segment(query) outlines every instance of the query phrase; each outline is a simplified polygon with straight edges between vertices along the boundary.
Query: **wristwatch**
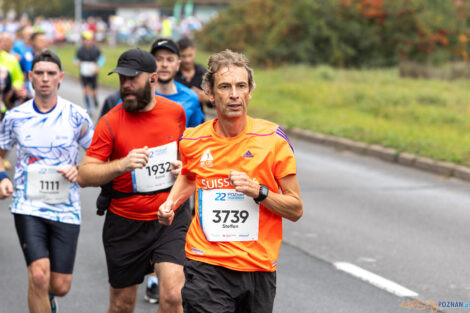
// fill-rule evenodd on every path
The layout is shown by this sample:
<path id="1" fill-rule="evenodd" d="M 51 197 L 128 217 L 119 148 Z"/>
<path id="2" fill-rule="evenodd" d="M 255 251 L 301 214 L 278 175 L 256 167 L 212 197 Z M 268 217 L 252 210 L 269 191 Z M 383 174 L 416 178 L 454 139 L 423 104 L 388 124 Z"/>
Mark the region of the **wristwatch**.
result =
<path id="1" fill-rule="evenodd" d="M 257 204 L 258 203 L 264 200 L 268 196 L 269 190 L 267 186 L 263 184 L 260 184 L 259 194 L 257 198 L 254 198 L 254 200 Z"/>

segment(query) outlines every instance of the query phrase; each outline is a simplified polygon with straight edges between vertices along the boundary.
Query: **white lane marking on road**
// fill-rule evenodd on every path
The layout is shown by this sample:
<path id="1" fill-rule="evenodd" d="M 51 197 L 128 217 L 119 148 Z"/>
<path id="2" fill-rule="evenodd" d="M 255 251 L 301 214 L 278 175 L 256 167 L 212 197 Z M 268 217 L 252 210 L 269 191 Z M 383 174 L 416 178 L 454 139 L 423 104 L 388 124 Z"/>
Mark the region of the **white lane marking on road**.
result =
<path id="1" fill-rule="evenodd" d="M 353 264 L 345 262 L 337 262 L 333 265 L 338 269 L 367 282 L 379 288 L 396 295 L 400 297 L 418 297 L 418 293 L 404 287 L 392 281 L 387 279 L 368 271 L 361 268 Z"/>

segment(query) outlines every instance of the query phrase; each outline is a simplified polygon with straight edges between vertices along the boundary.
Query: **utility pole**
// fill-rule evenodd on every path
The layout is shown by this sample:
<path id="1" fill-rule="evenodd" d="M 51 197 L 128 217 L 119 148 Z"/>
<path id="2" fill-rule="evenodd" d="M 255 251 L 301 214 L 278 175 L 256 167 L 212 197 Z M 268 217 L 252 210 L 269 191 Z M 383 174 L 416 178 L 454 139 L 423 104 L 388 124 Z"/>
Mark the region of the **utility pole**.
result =
<path id="1" fill-rule="evenodd" d="M 78 27 L 79 34 L 79 38 L 77 42 L 78 47 L 81 43 L 81 33 L 80 35 L 82 20 L 82 0 L 74 0 L 75 6 L 75 23 Z"/>

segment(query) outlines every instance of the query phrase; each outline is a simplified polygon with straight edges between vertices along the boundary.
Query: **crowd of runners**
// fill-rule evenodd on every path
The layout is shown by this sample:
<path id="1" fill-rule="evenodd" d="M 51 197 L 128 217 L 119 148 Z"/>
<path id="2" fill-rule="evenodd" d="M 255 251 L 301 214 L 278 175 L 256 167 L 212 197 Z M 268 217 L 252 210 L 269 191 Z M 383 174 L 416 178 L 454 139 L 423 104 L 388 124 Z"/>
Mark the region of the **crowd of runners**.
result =
<path id="1" fill-rule="evenodd" d="M 107 19 L 100 16 L 90 16 L 80 21 L 77 21 L 71 18 L 46 18 L 38 17 L 32 20 L 26 15 L 24 15 L 17 19 L 11 18 L 0 18 L 0 32 L 7 32 L 14 36 L 27 26 L 44 32 L 47 39 L 52 43 L 75 43 L 79 41 L 81 32 L 89 30 L 93 32 L 98 42 L 102 43 L 106 42 L 111 45 L 118 44 L 141 44 L 150 43 L 157 37 L 161 36 L 176 39 L 191 35 L 194 31 L 201 29 L 203 22 L 202 20 L 190 15 L 178 19 L 172 16 L 148 14 L 136 14 L 132 16 L 111 15 Z"/>
<path id="2" fill-rule="evenodd" d="M 30 312 L 58 312 L 57 297 L 65 296 L 70 289 L 81 220 L 80 187 L 101 187 L 97 203 L 98 211 L 105 216 L 103 239 L 110 289 L 109 312 L 134 312 L 138 287 L 148 275 L 145 299 L 152 303 L 159 303 L 157 312 L 272 312 L 276 289 L 276 270 L 282 238 L 282 218 L 297 221 L 303 213 L 293 148 L 283 130 L 274 123 L 248 116 L 247 109 L 255 88 L 254 73 L 245 55 L 228 50 L 213 54 L 209 59 L 207 68 L 194 63 L 195 47 L 189 38 L 176 42 L 169 38 L 157 38 L 147 50 L 130 49 L 121 54 L 114 68 L 109 74 L 119 80 L 119 90 L 109 96 L 101 108 L 101 115 L 95 126 L 90 115 L 99 104 L 96 98 L 96 76 L 105 59 L 92 41 L 93 33 L 82 32 L 83 44 L 77 51 L 75 60 L 80 69 L 86 107 L 75 104 L 82 99 L 63 99 L 57 94 L 64 75 L 60 58 L 46 47 L 30 51 L 28 72 L 24 72 L 29 86 L 24 94 L 17 88 L 11 71 L 5 66 L 0 68 L 0 95 L 6 109 L 0 131 L 0 198 L 14 198 L 10 206 L 19 240 L 27 264 L 28 282 L 27 298 Z M 9 178 L 4 166 L 6 152 L 16 147 L 18 156 L 14 176 Z M 203 108 L 208 105 L 215 108 L 218 117 L 207 121 Z M 80 161 L 78 155 L 80 146 L 86 150 L 86 156 Z"/>

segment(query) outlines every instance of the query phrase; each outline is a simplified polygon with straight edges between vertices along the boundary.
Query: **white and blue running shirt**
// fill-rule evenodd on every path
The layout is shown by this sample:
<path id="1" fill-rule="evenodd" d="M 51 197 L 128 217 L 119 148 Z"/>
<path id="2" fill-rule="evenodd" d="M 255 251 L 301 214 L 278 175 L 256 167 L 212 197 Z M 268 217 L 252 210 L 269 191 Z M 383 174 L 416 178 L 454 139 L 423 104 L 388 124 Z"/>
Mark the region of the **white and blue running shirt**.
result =
<path id="1" fill-rule="evenodd" d="M 56 166 L 63 166 L 77 164 L 79 145 L 86 149 L 90 145 L 93 135 L 93 126 L 90 118 L 84 109 L 58 96 L 56 107 L 45 113 L 40 112 L 32 99 L 21 105 L 8 111 L 2 123 L 0 133 L 0 148 L 4 150 L 10 150 L 17 144 L 17 161 L 14 180 L 14 186 L 13 202 L 10 207 L 12 213 L 29 215 L 71 224 L 80 224 L 81 219 L 80 206 L 80 192 L 78 184 L 74 183 L 70 185 L 69 201 L 67 203 L 49 204 L 39 200 L 33 200 L 27 199 L 25 194 L 26 172 L 28 165 L 33 164 Z M 81 137 L 82 127 L 87 130 Z"/>

